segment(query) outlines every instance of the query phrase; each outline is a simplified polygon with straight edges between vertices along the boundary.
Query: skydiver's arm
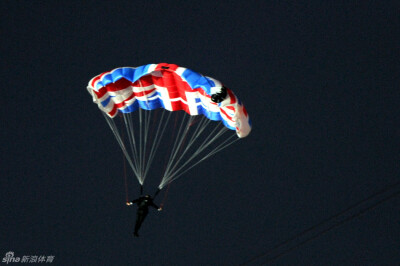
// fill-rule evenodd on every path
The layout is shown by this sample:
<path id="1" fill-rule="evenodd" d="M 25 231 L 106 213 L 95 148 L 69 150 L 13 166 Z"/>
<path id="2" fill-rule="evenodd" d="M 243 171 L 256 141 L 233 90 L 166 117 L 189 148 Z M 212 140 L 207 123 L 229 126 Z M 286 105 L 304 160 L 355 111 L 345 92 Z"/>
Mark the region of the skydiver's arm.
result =
<path id="1" fill-rule="evenodd" d="M 137 202 L 138 202 L 139 199 L 136 199 L 130 202 L 126 202 L 126 205 L 130 206 L 131 205 Z"/>
<path id="2" fill-rule="evenodd" d="M 161 209 L 153 202 L 152 201 L 150 205 L 155 208 L 157 209 Z"/>
<path id="3" fill-rule="evenodd" d="M 152 206 L 158 210 L 159 211 L 163 210 L 161 209 L 163 208 L 158 206 L 152 202 L 151 206 Z"/>

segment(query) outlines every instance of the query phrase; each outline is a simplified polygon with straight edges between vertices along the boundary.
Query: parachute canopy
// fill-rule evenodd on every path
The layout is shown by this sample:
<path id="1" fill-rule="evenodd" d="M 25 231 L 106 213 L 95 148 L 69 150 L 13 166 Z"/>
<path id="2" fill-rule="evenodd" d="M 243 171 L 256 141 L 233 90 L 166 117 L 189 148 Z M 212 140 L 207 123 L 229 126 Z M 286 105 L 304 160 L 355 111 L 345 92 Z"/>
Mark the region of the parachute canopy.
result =
<path id="1" fill-rule="evenodd" d="M 231 90 L 227 88 L 219 81 L 202 75 L 191 70 L 172 64 L 162 63 L 158 64 L 150 64 L 138 67 L 123 67 L 114 69 L 96 76 L 90 80 L 87 89 L 105 117 L 138 181 L 142 186 L 149 171 L 154 175 L 161 175 L 161 181 L 158 187 L 160 189 L 185 173 L 191 168 L 240 139 L 247 136 L 251 130 L 250 120 L 244 106 Z M 115 122 L 118 113 L 121 123 Z M 153 161 L 157 163 L 156 167 L 150 168 Z M 231 130 L 236 131 L 237 139 Z"/>
<path id="2" fill-rule="evenodd" d="M 98 104 L 99 108 L 111 118 L 115 117 L 118 112 L 127 113 L 135 112 L 139 108 L 147 110 L 153 110 L 159 108 L 163 108 L 169 111 L 174 111 L 183 110 L 188 114 L 193 116 L 198 115 L 203 115 L 211 120 L 220 121 L 228 128 L 235 131 L 240 138 L 246 137 L 250 133 L 251 127 L 249 118 L 246 109 L 232 91 L 223 86 L 220 81 L 202 75 L 189 69 L 178 66 L 174 64 L 160 63 L 161 64 L 149 64 L 135 68 L 133 67 L 125 67 L 117 68 L 99 75 L 90 80 L 87 88 L 89 92 L 93 97 L 93 101 Z"/>

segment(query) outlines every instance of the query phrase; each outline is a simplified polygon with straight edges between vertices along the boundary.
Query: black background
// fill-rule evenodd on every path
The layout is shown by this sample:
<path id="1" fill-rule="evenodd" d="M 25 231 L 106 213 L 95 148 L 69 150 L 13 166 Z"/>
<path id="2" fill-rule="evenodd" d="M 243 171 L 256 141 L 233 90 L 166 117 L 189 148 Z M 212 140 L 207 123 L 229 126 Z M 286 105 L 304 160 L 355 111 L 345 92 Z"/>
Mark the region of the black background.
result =
<path id="1" fill-rule="evenodd" d="M 243 263 L 282 265 L 397 265 L 400 261 L 399 136 L 399 4 L 395 1 L 303 1 L 206 1 L 76 1 L 1 1 L 1 129 L 0 258 L 8 251 L 14 251 L 16 256 L 31 255 L 55 255 L 54 265 L 237 265 Z M 249 136 L 203 163 L 171 185 L 164 211 L 150 213 L 137 240 L 132 235 L 136 211 L 125 206 L 121 152 L 107 125 L 86 90 L 87 82 L 95 75 L 118 66 L 135 66 L 160 62 L 175 63 L 220 80 L 244 101 L 253 123 L 253 131 Z M 130 195 L 135 196 L 138 187 L 131 187 Z"/>

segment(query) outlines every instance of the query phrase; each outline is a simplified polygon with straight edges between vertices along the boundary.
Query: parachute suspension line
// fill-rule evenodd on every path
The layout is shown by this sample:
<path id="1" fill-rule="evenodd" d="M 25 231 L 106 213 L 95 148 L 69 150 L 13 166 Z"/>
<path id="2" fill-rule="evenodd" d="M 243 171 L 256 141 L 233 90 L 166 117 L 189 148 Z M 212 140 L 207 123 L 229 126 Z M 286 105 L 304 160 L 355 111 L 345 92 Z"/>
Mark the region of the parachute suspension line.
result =
<path id="1" fill-rule="evenodd" d="M 124 154 L 122 154 L 123 164 L 124 170 L 123 168 L 124 172 L 124 182 L 125 188 L 126 202 L 130 201 L 129 200 L 128 188 L 127 175 L 126 164 L 126 160 Z"/>
<path id="2" fill-rule="evenodd" d="M 168 179 L 172 178 L 175 175 L 181 170 L 190 162 L 195 158 L 205 149 L 210 145 L 228 130 L 224 126 L 214 137 L 209 140 L 210 136 L 212 136 L 212 134 L 209 135 L 206 139 L 200 146 L 185 163 L 172 174 L 169 177 L 168 175 Z M 215 152 L 214 153 L 215 149 L 208 154 L 214 154 Z M 207 158 L 212 155 L 205 155 Z M 230 139 L 228 139 L 223 142 L 224 144 L 225 142 Z M 218 148 L 219 147 L 215 148 L 218 149 Z M 213 132 L 215 131 L 214 129 Z"/>
<path id="3" fill-rule="evenodd" d="M 136 166 L 138 166 L 138 155 L 134 133 L 134 129 L 132 121 L 132 113 L 127 113 L 129 114 L 123 113 L 122 112 L 123 116 L 124 122 L 130 144 L 132 155 Z M 135 174 L 141 185 L 143 182 L 140 178 L 140 177 L 135 171 Z"/>
<path id="4" fill-rule="evenodd" d="M 193 122 L 192 122 L 190 126 L 192 126 L 200 121 L 203 121 L 205 117 L 202 115 L 197 115 Z"/>
<path id="5" fill-rule="evenodd" d="M 146 177 L 145 175 L 146 155 L 146 150 L 148 134 L 148 129 L 150 121 L 151 114 L 152 113 L 148 114 L 150 112 L 146 110 L 142 110 L 139 105 L 139 110 L 140 132 L 140 146 L 139 157 L 140 163 L 139 161 L 139 166 L 141 177 L 143 181 L 142 186 L 144 182 L 144 181 Z M 140 79 L 139 80 L 139 86 L 143 95 L 145 95 L 145 91 L 142 83 Z M 146 103 L 146 108 L 144 109 L 148 109 L 149 105 L 147 97 L 145 97 Z M 144 113 L 144 117 L 142 117 L 142 113 Z"/>
<path id="6" fill-rule="evenodd" d="M 194 119 L 193 115 L 192 117 L 191 115 L 186 124 L 185 129 L 184 130 L 181 126 L 179 133 L 178 134 L 178 138 L 176 139 L 180 139 L 179 143 L 171 156 L 169 165 L 165 173 L 164 172 L 164 176 L 168 176 L 171 171 L 173 171 L 173 170 L 179 162 L 181 158 L 177 161 L 175 161 L 176 158 L 179 152 L 180 153 L 182 151 L 184 143 L 185 143 L 190 127 L 191 124 Z"/>
<path id="7" fill-rule="evenodd" d="M 136 176 L 138 176 L 138 174 L 136 168 L 135 168 L 123 142 L 116 126 L 114 120 L 102 112 L 101 112 L 105 118 L 113 133 L 123 152 L 128 162 Z"/>
<path id="8" fill-rule="evenodd" d="M 173 162 L 174 155 L 176 152 L 179 140 L 179 139 L 183 140 L 182 139 L 180 135 L 181 135 L 183 126 L 186 119 L 186 116 L 183 116 L 182 121 L 179 128 L 177 135 L 175 139 L 174 145 L 172 149 L 171 155 L 168 161 L 167 166 L 165 172 L 166 173 L 168 173 L 171 166 Z"/>
<path id="9" fill-rule="evenodd" d="M 184 157 L 187 152 L 193 144 L 195 140 L 204 130 L 211 122 L 211 120 L 206 119 L 208 118 L 203 117 L 203 118 L 199 124 L 197 126 L 191 137 L 191 138 L 184 151 L 182 152 L 181 152 L 180 156 L 176 162 L 175 162 L 173 167 L 167 172 L 163 175 L 165 176 L 169 176 L 169 173 L 173 172 L 180 162 Z M 193 123 L 190 120 L 187 124 L 188 129 Z"/>
<path id="10" fill-rule="evenodd" d="M 141 165 L 142 166 L 141 170 L 141 174 L 144 181 L 146 177 L 145 175 L 145 171 L 146 163 L 145 165 L 147 155 L 146 152 L 147 143 L 150 120 L 151 116 L 151 112 L 146 110 L 144 110 L 144 129 L 143 127 L 144 134 L 143 153 Z"/>
<path id="11" fill-rule="evenodd" d="M 122 151 L 123 168 L 124 185 L 125 189 L 125 199 L 127 203 L 129 200 L 128 186 L 127 177 L 126 160 L 124 155 Z M 124 143 L 125 138 L 123 132 L 123 130 L 121 130 L 121 138 Z M 120 112 L 120 117 L 122 117 L 122 115 Z"/>
<path id="12" fill-rule="evenodd" d="M 166 191 L 165 191 L 163 199 L 160 205 L 160 208 L 163 208 L 165 204 L 167 198 L 171 183 L 168 183 L 168 185 Z M 160 191 L 159 189 L 158 191 Z"/>
<path id="13" fill-rule="evenodd" d="M 199 124 L 197 126 L 184 152 L 186 152 L 191 146 L 195 141 L 197 137 L 201 135 L 201 134 L 207 127 L 211 122 L 211 120 L 206 119 L 208 118 L 203 117 Z M 193 124 L 193 123 L 189 125 L 192 126 Z"/>
<path id="14" fill-rule="evenodd" d="M 231 139 L 235 137 L 235 135 L 231 135 L 230 138 L 225 139 L 223 143 L 218 146 L 213 150 L 204 156 L 203 158 L 192 165 L 185 170 L 183 170 L 185 166 L 200 154 L 204 150 L 228 130 L 227 128 L 223 126 L 218 133 L 214 134 L 214 133 L 218 127 L 214 128 L 214 130 L 207 137 L 197 150 L 193 153 L 191 157 L 185 161 L 185 163 L 181 166 L 173 173 L 168 175 L 164 175 L 164 177 L 160 185 L 162 187 L 167 183 L 171 182 L 179 177 L 198 164 L 212 155 L 216 153 L 230 145 L 235 141 L 231 142 Z M 210 139 L 211 136 L 215 136 L 213 137 Z"/>
<path id="15" fill-rule="evenodd" d="M 177 172 L 190 162 L 199 154 L 216 140 L 224 133 L 228 130 L 224 127 L 221 128 L 219 133 L 215 134 L 215 135 L 214 134 L 217 129 L 219 128 L 217 127 L 216 126 L 206 138 L 202 144 L 197 149 L 192 155 L 176 172 Z M 194 134 L 193 136 L 197 138 L 203 131 L 208 125 L 210 122 L 210 120 L 207 120 L 207 122 L 199 133 L 200 134 Z M 180 159 L 182 159 L 184 154 L 185 154 L 190 147 L 188 144 L 188 146 L 186 150 L 185 150 Z M 213 136 L 214 135 L 214 136 L 211 140 L 209 140 L 211 136 Z M 193 142 L 189 144 L 190 145 L 193 143 Z M 175 172 L 173 175 L 176 174 Z M 169 175 L 164 175 L 167 176 Z"/>
<path id="16" fill-rule="evenodd" d="M 232 135 L 231 136 L 224 141 L 224 142 L 219 145 L 212 151 L 208 154 L 204 156 L 201 160 L 201 161 L 206 159 L 211 156 L 226 148 L 236 142 L 240 140 L 241 139 L 236 137 L 238 136 Z M 236 138 L 232 141 L 231 140 L 232 138 Z"/>
<path id="17" fill-rule="evenodd" d="M 153 201 L 154 200 L 161 190 L 158 188 L 155 193 L 153 197 Z"/>
<path id="18" fill-rule="evenodd" d="M 195 163 L 191 165 L 191 166 L 175 176 L 172 176 L 168 178 L 168 180 L 159 185 L 160 190 L 164 185 L 164 184 L 168 182 L 169 184 L 184 174 L 192 168 L 196 166 L 198 164 L 205 160 L 216 153 L 222 150 L 236 142 L 240 140 L 241 139 L 236 137 L 238 136 L 233 135 L 230 137 L 221 144 L 214 150 Z M 227 142 L 233 138 L 237 138 L 236 139 L 228 143 Z M 178 172 L 179 170 L 175 171 Z"/>
<path id="19" fill-rule="evenodd" d="M 134 115 L 133 113 L 129 113 L 128 115 L 127 113 L 127 121 L 129 126 L 129 130 L 127 126 L 127 130 L 129 134 L 130 132 L 131 140 L 131 147 L 132 153 L 134 157 L 136 167 L 138 167 L 139 163 L 138 149 L 138 146 L 135 135 L 134 122 L 133 124 Z"/>
<path id="20" fill-rule="evenodd" d="M 160 187 L 162 188 L 169 179 L 169 173 L 175 169 L 177 164 L 178 164 L 181 158 L 180 157 L 177 163 L 176 162 L 172 169 L 170 168 L 172 163 L 171 159 L 169 165 L 168 169 L 165 170 L 163 177 L 159 186 Z M 190 121 L 186 124 L 189 126 L 190 126 L 194 123 L 191 121 Z M 177 136 L 176 141 L 178 138 Z M 183 153 L 186 153 L 186 149 L 185 152 Z M 172 158 L 175 156 L 171 157 Z M 194 135 L 196 135 L 195 133 Z M 183 121 L 182 122 L 183 124 Z M 181 129 L 180 130 L 181 132 Z M 179 134 L 178 135 L 179 137 Z"/>
<path id="21" fill-rule="evenodd" d="M 173 150 L 171 149 L 175 139 L 176 142 L 176 130 L 178 122 L 178 114 L 180 113 L 174 113 L 174 121 L 172 129 L 172 131 L 168 137 L 169 139 L 170 140 L 165 142 L 169 144 L 164 146 L 164 147 L 169 150 Z M 166 171 L 168 163 L 168 159 L 170 154 L 166 153 L 165 154 L 164 158 L 163 173 Z M 163 177 L 162 175 L 160 182 L 161 183 L 163 179 Z"/>
<path id="22" fill-rule="evenodd" d="M 219 132 L 216 131 L 220 128 L 218 127 L 216 127 L 211 131 L 203 142 L 200 146 L 197 151 L 197 155 L 199 153 L 206 148 L 221 135 L 227 131 L 229 129 L 226 129 L 223 125 Z M 211 137 L 211 141 L 210 139 Z"/>
<path id="23" fill-rule="evenodd" d="M 151 148 L 150 153 L 146 167 L 145 172 L 145 176 L 147 176 L 147 174 L 150 168 L 150 166 L 154 158 L 160 144 L 169 120 L 171 116 L 172 112 L 169 112 L 168 116 L 167 117 L 165 122 L 164 119 L 165 112 L 163 112 L 160 119 L 160 123 L 158 125 L 155 137 Z M 163 124 L 163 126 L 161 130 L 160 129 Z"/>
<path id="24" fill-rule="evenodd" d="M 183 151 L 183 155 L 188 151 L 195 141 L 202 133 L 207 127 L 211 122 L 211 120 L 206 119 L 208 118 L 203 117 L 203 119 L 198 125 L 189 142 L 184 152 Z M 214 132 L 216 128 L 215 128 L 209 136 L 211 136 L 213 132 Z"/>
<path id="25" fill-rule="evenodd" d="M 144 180 L 141 174 L 142 174 L 142 148 L 143 144 L 142 137 L 142 110 L 139 106 L 139 123 L 140 127 L 139 132 L 139 166 L 140 178 L 142 181 L 141 183 L 143 186 Z"/>

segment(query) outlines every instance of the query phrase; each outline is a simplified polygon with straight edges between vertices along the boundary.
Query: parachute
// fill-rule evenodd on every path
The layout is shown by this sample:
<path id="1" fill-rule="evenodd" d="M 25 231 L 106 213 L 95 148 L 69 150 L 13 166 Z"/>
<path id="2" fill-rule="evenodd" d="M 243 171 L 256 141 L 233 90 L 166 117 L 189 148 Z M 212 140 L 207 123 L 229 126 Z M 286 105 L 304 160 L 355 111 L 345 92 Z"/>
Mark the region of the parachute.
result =
<path id="1" fill-rule="evenodd" d="M 232 91 L 224 86 L 220 81 L 202 75 L 189 69 L 178 66 L 174 64 L 161 63 L 159 64 L 149 64 L 137 67 L 123 67 L 114 69 L 96 76 L 90 80 L 87 89 L 92 96 L 93 102 L 97 104 L 115 136 L 136 178 L 142 186 L 151 169 L 162 169 L 159 190 L 176 179 L 201 162 L 240 139 L 245 137 L 251 132 L 251 123 L 245 107 Z M 167 150 L 169 154 L 169 159 L 155 159 L 158 154 L 165 154 Z M 115 121 L 117 117 L 121 117 L 121 126 Z M 159 164 L 154 167 L 150 167 L 155 160 Z M 236 131 L 236 136 L 230 132 Z M 159 166 L 164 163 L 164 167 Z"/>

